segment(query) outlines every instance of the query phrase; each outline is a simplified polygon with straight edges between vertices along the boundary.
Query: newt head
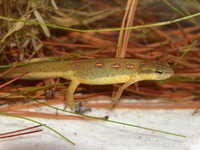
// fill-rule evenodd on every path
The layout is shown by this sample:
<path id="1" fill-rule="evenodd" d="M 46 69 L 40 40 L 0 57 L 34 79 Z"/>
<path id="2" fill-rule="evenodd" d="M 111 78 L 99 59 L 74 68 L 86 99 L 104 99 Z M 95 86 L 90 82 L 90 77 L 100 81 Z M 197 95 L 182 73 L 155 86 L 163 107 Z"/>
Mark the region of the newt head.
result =
<path id="1" fill-rule="evenodd" d="M 140 65 L 138 73 L 142 81 L 143 80 L 161 80 L 166 79 L 170 77 L 174 74 L 174 72 L 170 67 L 168 63 L 162 62 L 149 61 L 145 62 L 141 62 Z"/>

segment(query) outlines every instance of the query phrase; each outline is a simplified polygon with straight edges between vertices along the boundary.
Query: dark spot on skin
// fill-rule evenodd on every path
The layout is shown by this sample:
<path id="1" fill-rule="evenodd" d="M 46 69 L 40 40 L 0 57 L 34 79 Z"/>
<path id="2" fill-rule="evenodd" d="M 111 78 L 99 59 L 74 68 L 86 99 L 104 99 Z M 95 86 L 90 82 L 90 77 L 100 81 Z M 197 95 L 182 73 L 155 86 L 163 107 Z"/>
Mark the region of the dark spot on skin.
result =
<path id="1" fill-rule="evenodd" d="M 112 68 L 117 69 L 121 68 L 120 67 L 120 65 L 118 64 L 112 64 Z"/>
<path id="2" fill-rule="evenodd" d="M 128 69 L 134 69 L 134 65 L 132 64 L 127 64 L 126 67 Z"/>
<path id="3" fill-rule="evenodd" d="M 141 62 L 140 64 L 141 66 L 150 64 L 147 62 Z"/>
<path id="4" fill-rule="evenodd" d="M 152 74 L 154 72 L 150 69 L 145 70 L 141 71 L 141 73 L 150 74 Z"/>
<path id="5" fill-rule="evenodd" d="M 103 65 L 103 63 L 97 63 L 96 62 L 95 67 L 100 67 L 100 69 Z"/>

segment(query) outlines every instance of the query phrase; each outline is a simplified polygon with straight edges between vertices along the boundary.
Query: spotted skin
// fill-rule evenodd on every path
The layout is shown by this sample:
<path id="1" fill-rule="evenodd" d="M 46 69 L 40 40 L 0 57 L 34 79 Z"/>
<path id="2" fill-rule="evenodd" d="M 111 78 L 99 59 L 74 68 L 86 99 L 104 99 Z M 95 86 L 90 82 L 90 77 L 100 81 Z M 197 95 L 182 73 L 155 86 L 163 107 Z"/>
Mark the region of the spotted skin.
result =
<path id="1" fill-rule="evenodd" d="M 173 75 L 173 71 L 167 63 L 161 62 L 140 60 L 138 59 L 131 59 L 109 58 L 96 58 L 98 59 L 75 60 L 69 61 L 45 62 L 38 62 L 27 64 L 28 65 L 18 67 L 5 74 L 5 77 L 10 78 L 14 78 L 19 76 L 22 74 L 27 73 L 21 79 L 39 79 L 37 80 L 52 78 L 64 78 L 72 81 L 68 87 L 65 98 L 66 106 L 69 106 L 72 110 L 74 107 L 74 101 L 73 96 L 75 91 L 79 84 L 99 85 L 116 84 L 123 83 L 121 87 L 118 90 L 113 100 L 113 105 L 117 103 L 120 98 L 123 91 L 125 89 L 130 85 L 139 81 L 146 80 L 161 80 L 169 78 Z"/>

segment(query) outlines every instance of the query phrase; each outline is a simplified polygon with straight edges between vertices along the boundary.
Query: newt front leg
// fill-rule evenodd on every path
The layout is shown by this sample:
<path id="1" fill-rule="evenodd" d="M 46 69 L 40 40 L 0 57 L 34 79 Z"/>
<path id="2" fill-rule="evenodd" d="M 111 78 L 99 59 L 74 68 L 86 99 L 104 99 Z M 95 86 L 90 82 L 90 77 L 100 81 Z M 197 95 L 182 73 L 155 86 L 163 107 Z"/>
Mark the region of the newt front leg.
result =
<path id="1" fill-rule="evenodd" d="M 122 94 L 125 89 L 132 84 L 138 82 L 138 80 L 134 75 L 131 79 L 120 87 L 117 92 L 113 99 L 112 104 L 112 109 L 114 107 L 121 97 Z"/>

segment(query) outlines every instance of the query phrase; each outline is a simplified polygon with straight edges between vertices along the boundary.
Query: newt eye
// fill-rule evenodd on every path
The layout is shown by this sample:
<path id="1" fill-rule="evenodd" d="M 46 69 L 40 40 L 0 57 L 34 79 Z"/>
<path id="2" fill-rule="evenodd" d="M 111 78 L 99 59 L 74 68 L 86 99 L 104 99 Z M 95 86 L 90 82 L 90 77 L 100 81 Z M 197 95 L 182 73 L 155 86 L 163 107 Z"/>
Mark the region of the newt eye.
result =
<path id="1" fill-rule="evenodd" d="M 159 69 L 158 69 L 155 71 L 157 75 L 162 75 L 163 73 L 163 71 Z"/>

